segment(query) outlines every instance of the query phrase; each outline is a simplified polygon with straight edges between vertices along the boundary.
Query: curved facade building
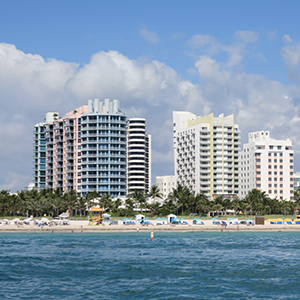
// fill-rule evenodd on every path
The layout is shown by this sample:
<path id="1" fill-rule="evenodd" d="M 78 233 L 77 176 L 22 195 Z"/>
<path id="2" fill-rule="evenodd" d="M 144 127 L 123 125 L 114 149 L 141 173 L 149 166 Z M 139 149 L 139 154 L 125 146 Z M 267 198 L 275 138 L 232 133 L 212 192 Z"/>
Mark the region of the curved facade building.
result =
<path id="1" fill-rule="evenodd" d="M 131 194 L 136 189 L 141 191 L 144 193 L 148 192 L 151 186 L 151 135 L 146 135 L 146 120 L 143 118 L 130 118 L 127 123 L 127 194 Z"/>
<path id="2" fill-rule="evenodd" d="M 124 113 L 119 110 L 119 101 L 106 99 L 102 102 L 97 99 L 88 101 L 88 113 L 83 114 L 81 120 L 81 193 L 84 195 L 95 190 L 102 195 L 109 193 L 112 197 L 119 197 L 126 196 L 126 117 Z"/>

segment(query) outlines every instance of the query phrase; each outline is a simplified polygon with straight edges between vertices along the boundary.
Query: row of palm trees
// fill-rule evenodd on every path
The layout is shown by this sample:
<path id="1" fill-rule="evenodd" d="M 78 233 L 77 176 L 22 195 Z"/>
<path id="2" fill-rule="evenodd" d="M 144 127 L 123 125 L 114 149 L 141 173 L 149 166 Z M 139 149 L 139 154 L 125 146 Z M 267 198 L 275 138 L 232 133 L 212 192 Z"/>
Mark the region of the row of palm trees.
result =
<path id="1" fill-rule="evenodd" d="M 82 197 L 77 194 L 76 191 L 72 190 L 62 194 L 61 189 L 50 190 L 52 189 L 32 190 L 29 191 L 25 190 L 20 191 L 15 194 L 10 194 L 9 190 L 4 190 L 0 191 L 0 215 L 4 216 L 11 215 L 19 215 L 28 216 L 26 215 L 41 216 L 43 215 L 58 216 L 61 212 L 69 210 L 70 216 L 77 215 L 81 216 L 85 215 L 88 208 L 94 205 L 99 205 L 109 212 L 113 212 L 119 215 L 121 205 L 126 206 L 126 209 L 123 208 L 122 215 L 134 214 L 134 208 L 138 207 L 142 210 L 148 208 L 146 201 L 147 197 L 162 197 L 158 191 L 157 186 L 153 186 L 150 192 L 146 195 L 136 190 L 133 194 L 127 197 L 124 203 L 120 198 L 114 199 L 108 194 L 101 195 L 95 191 L 88 194 Z"/>
<path id="2" fill-rule="evenodd" d="M 57 216 L 62 212 L 68 210 L 71 216 L 76 215 L 82 216 L 86 214 L 86 209 L 94 205 L 98 204 L 107 211 L 117 214 L 117 216 L 129 216 L 134 215 L 136 209 L 156 215 L 166 215 L 170 213 L 185 215 L 191 214 L 204 215 L 212 212 L 215 214 L 222 214 L 229 210 L 233 210 L 246 215 L 255 215 L 259 214 L 263 215 L 278 214 L 293 214 L 295 210 L 300 204 L 300 190 L 295 193 L 295 201 L 288 201 L 272 199 L 264 192 L 254 189 L 248 193 L 244 199 L 235 198 L 217 197 L 211 200 L 204 193 L 196 194 L 179 184 L 176 188 L 173 189 L 166 200 L 162 201 L 162 195 L 156 185 L 152 186 L 149 193 L 145 194 L 138 190 L 136 190 L 123 201 L 119 198 L 115 199 L 108 194 L 100 195 L 95 191 L 82 197 L 72 190 L 62 194 L 60 189 L 44 189 L 40 191 L 34 190 L 27 191 L 23 190 L 15 194 L 11 194 L 6 190 L 0 191 L 0 213 L 2 216 L 7 215 L 28 215 L 41 216 L 45 214 L 53 216 Z M 93 199 L 97 199 L 96 203 Z"/>

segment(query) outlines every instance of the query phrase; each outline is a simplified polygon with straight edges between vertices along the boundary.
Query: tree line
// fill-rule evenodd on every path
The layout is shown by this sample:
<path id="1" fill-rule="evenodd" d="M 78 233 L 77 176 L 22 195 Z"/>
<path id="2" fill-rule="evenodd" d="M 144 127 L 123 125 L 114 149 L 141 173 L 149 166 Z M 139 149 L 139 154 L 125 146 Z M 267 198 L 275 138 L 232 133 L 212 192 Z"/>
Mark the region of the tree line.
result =
<path id="1" fill-rule="evenodd" d="M 219 215 L 231 210 L 244 215 L 294 214 L 296 208 L 300 206 L 300 189 L 295 192 L 294 201 L 279 200 L 270 198 L 265 192 L 255 189 L 251 190 L 243 200 L 236 197 L 230 198 L 221 196 L 211 199 L 202 193 L 196 195 L 189 189 L 179 184 L 169 195 L 163 202 L 161 194 L 156 184 L 152 186 L 149 193 L 145 194 L 138 190 L 127 196 L 124 201 L 119 198 L 115 199 L 109 194 L 101 195 L 95 191 L 82 197 L 73 190 L 63 193 L 58 189 L 53 190 L 49 189 L 35 190 L 22 190 L 13 195 L 7 190 L 0 191 L 0 214 L 3 216 L 15 215 L 24 216 L 32 215 L 37 217 L 45 214 L 49 216 L 58 216 L 60 213 L 68 210 L 71 217 L 76 215 L 79 216 L 86 215 L 86 209 L 94 205 L 98 205 L 104 208 L 107 212 L 116 214 L 116 216 L 134 216 L 137 210 L 141 212 L 147 212 L 154 216 L 165 216 L 171 213 L 179 215 L 187 215 L 191 214 L 203 216 L 210 213 Z M 96 203 L 93 199 L 97 199 Z"/>

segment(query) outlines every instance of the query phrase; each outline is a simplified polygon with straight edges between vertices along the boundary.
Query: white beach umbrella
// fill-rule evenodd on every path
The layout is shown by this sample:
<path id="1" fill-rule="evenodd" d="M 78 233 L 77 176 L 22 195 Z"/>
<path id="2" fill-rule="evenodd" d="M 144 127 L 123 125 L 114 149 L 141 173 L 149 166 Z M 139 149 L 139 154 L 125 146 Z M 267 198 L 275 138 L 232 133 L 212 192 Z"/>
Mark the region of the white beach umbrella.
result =
<path id="1" fill-rule="evenodd" d="M 19 222 L 21 220 L 18 218 L 16 218 L 11 221 L 12 222 Z"/>
<path id="2" fill-rule="evenodd" d="M 44 217 L 40 220 L 43 222 L 50 222 L 50 220 Z"/>

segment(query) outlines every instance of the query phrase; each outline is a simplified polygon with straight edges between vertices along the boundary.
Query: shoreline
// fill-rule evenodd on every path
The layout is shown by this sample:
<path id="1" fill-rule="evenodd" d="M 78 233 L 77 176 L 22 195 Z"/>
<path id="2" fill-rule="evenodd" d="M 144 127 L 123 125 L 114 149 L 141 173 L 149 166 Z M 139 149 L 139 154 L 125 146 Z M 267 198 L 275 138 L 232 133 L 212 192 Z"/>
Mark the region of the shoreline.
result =
<path id="1" fill-rule="evenodd" d="M 71 225 L 45 226 L 42 228 L 35 225 L 4 225 L 0 226 L 0 234 L 3 233 L 44 233 L 42 232 L 51 233 L 110 233 L 114 232 L 118 233 L 129 232 L 192 232 L 240 232 L 238 231 L 247 232 L 251 231 L 268 232 L 293 232 L 300 231 L 300 224 L 289 225 L 287 224 L 270 224 L 249 226 L 245 225 L 229 225 L 225 228 L 220 225 L 207 224 L 207 222 L 203 225 L 196 225 L 192 224 L 186 225 L 151 225 L 147 226 L 137 225 L 88 225 L 88 221 L 70 221 Z"/>

